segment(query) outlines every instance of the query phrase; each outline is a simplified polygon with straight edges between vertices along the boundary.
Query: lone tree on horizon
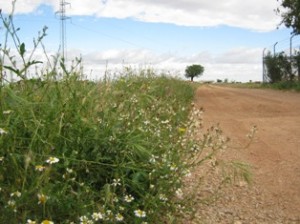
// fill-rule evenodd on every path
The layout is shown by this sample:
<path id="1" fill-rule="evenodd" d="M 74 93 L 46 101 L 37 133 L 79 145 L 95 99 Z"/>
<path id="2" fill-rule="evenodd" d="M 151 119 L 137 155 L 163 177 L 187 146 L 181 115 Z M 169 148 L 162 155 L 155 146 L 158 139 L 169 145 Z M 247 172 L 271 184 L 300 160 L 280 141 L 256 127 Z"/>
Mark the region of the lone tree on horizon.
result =
<path id="1" fill-rule="evenodd" d="M 191 78 L 191 82 L 193 82 L 194 77 L 197 77 L 202 75 L 204 71 L 204 67 L 203 66 L 199 64 L 198 65 L 196 64 L 192 64 L 194 65 L 187 66 L 185 72 L 185 77 L 190 78 Z"/>

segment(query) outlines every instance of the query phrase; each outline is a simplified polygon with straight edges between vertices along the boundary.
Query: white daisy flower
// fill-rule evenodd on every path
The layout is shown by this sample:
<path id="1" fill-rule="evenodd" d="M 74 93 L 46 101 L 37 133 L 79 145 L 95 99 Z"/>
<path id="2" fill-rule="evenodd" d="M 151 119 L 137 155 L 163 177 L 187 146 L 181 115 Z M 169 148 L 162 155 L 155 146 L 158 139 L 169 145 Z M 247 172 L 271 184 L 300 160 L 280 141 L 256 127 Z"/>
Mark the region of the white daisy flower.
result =
<path id="1" fill-rule="evenodd" d="M 55 157 L 49 157 L 46 161 L 47 163 L 52 164 L 59 162 L 59 159 Z"/>

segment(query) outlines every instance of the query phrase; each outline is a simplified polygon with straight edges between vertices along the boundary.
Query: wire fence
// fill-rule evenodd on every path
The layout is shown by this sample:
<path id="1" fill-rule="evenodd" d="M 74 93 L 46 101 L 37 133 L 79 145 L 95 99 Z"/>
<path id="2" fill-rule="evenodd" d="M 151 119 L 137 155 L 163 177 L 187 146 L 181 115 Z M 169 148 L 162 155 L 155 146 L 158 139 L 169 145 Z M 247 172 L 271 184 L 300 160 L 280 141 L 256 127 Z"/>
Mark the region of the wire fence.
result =
<path id="1" fill-rule="evenodd" d="M 294 61 L 295 57 L 299 55 L 300 51 L 300 35 L 291 35 L 291 36 L 287 38 L 277 42 L 265 48 L 264 47 L 263 54 L 263 82 L 267 83 L 271 81 L 270 77 L 268 75 L 268 70 L 266 64 L 266 57 L 270 55 L 275 56 L 281 54 L 285 54 L 290 62 Z M 299 73 L 299 69 L 294 69 L 293 73 Z M 297 74 L 298 76 L 299 78 L 299 74 Z"/>

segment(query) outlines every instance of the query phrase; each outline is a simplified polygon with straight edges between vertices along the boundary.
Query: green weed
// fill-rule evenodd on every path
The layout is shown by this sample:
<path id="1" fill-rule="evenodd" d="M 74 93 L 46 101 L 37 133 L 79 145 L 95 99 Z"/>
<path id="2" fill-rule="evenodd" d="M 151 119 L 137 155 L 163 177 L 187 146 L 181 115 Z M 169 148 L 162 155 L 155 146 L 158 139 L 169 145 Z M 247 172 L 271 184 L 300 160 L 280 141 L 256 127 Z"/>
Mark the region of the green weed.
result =
<path id="1" fill-rule="evenodd" d="M 155 220 L 173 207 L 172 199 L 182 184 L 181 179 L 186 174 L 190 164 L 181 163 L 189 152 L 179 141 L 186 127 L 184 122 L 189 112 L 189 105 L 193 96 L 193 90 L 189 85 L 177 80 L 165 77 L 157 78 L 149 74 L 145 77 L 139 76 L 124 77 L 119 80 L 105 84 L 79 81 L 75 74 L 61 81 L 47 81 L 29 80 L 4 86 L 2 90 L 3 108 L 0 122 L 1 132 L 0 142 L 1 152 L 0 183 L 1 193 L 1 223 L 25 223 L 28 219 L 37 221 L 50 220 L 59 223 L 77 222 L 81 220 L 101 220 L 108 223 L 126 220 L 126 223 L 138 223 Z"/>
<path id="2" fill-rule="evenodd" d="M 285 82 L 281 82 L 270 84 L 266 83 L 268 84 L 262 84 L 262 87 L 267 88 L 277 89 L 282 90 L 294 90 L 298 92 L 300 91 L 300 82 L 292 81 L 287 81 Z"/>

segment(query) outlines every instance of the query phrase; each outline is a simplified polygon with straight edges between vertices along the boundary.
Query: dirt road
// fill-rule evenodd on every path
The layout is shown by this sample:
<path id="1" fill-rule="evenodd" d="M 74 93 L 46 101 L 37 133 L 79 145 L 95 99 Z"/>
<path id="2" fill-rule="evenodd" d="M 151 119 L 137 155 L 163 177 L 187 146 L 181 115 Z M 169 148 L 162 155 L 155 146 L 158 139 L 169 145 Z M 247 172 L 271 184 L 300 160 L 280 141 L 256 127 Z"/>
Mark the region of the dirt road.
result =
<path id="1" fill-rule="evenodd" d="M 204 125 L 212 125 L 218 123 L 226 136 L 230 137 L 229 147 L 224 156 L 229 159 L 236 159 L 244 161 L 252 165 L 252 169 L 254 180 L 251 186 L 240 185 L 232 188 L 224 189 L 224 196 L 210 205 L 199 207 L 198 216 L 190 223 L 233 223 L 237 224 L 244 223 L 300 223 L 300 93 L 269 90 L 233 88 L 209 85 L 198 88 L 195 103 L 196 107 L 204 107 Z M 254 124 L 259 128 L 253 142 L 248 148 L 242 148 L 247 141 L 246 136 Z M 199 216 L 205 217 L 201 222 Z"/>

